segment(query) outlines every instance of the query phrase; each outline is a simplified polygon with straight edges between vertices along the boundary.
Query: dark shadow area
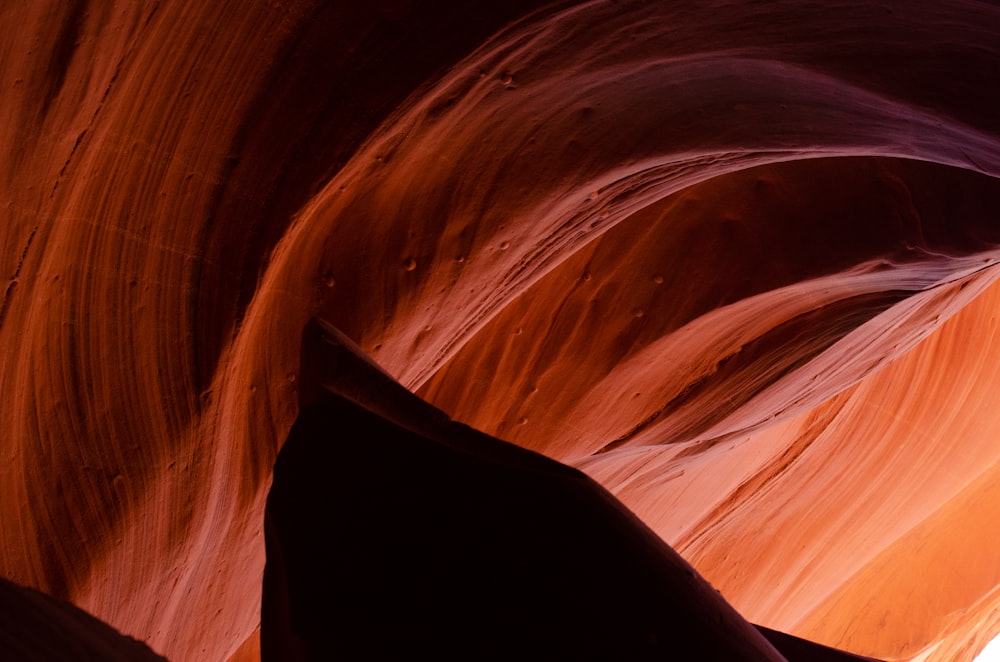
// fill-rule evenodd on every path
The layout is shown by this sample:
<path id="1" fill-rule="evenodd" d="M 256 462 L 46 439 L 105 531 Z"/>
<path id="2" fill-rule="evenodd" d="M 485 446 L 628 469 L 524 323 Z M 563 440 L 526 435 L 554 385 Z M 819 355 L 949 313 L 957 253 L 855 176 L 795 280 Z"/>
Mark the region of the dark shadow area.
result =
<path id="1" fill-rule="evenodd" d="M 790 653 L 783 658 L 753 626 L 740 617 L 703 578 L 608 492 L 576 470 L 452 422 L 381 373 L 334 330 L 307 329 L 303 366 L 315 370 L 303 392 L 308 399 L 278 459 L 266 513 L 267 564 L 264 581 L 261 636 L 262 660 L 401 659 L 783 660 L 860 659 L 849 655 L 813 657 L 795 641 L 777 639 Z"/>
<path id="2" fill-rule="evenodd" d="M 110 626 L 73 605 L 4 579 L 0 579 L 0 659 L 11 662 L 51 662 L 55 661 L 94 662 L 165 662 L 165 658 L 156 654 L 143 643 L 122 634 Z"/>

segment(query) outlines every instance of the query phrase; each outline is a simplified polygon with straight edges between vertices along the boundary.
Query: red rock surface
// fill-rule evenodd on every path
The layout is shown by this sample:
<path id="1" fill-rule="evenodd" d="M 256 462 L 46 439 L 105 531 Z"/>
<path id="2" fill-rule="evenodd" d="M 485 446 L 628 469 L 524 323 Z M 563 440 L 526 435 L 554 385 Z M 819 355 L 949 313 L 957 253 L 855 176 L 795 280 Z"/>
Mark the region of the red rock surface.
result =
<path id="1" fill-rule="evenodd" d="M 622 500 L 753 622 L 858 653 L 887 659 L 968 660 L 999 628 L 1000 551 L 994 543 L 1000 451 L 996 393 L 1000 164 L 1000 7 L 991 2 L 609 2 L 453 6 L 440 2 L 146 2 L 5 2 L 0 9 L 0 210 L 0 272 L 8 279 L 0 303 L 0 575 L 72 602 L 173 660 L 254 657 L 264 562 L 264 504 L 277 454 L 298 414 L 301 330 L 317 314 L 343 330 L 400 382 L 461 422 L 584 470 Z"/>

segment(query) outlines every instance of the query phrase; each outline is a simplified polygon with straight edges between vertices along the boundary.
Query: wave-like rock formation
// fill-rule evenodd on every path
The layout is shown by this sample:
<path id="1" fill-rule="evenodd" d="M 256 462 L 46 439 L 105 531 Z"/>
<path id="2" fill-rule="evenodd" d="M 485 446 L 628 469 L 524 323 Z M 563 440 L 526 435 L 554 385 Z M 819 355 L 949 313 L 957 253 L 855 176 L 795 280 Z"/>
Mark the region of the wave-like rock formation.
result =
<path id="1" fill-rule="evenodd" d="M 339 328 L 403 385 L 468 426 L 583 470 L 621 500 L 753 623 L 856 653 L 886 659 L 969 660 L 1000 627 L 1000 550 L 993 540 L 1000 515 L 1000 412 L 990 397 L 1000 386 L 1000 217 L 1000 41 L 1000 5 L 979 0 L 776 2 L 429 2 L 378 0 L 369 3 L 26 0 L 0 6 L 2 97 L 0 104 L 0 271 L 7 279 L 0 302 L 0 575 L 75 604 L 173 660 L 250 659 L 256 654 L 265 553 L 264 511 L 274 465 L 303 402 L 302 329 L 316 316 Z"/>

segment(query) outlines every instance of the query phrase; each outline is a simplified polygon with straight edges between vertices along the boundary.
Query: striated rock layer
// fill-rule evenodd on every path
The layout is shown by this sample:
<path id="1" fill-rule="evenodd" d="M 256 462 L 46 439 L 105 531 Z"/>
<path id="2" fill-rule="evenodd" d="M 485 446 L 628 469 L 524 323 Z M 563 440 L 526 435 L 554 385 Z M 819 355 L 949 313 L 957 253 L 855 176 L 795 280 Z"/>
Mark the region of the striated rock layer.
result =
<path id="1" fill-rule="evenodd" d="M 301 330 L 316 315 L 339 327 L 400 382 L 460 422 L 582 469 L 622 500 L 752 622 L 864 655 L 888 659 L 967 660 L 1000 628 L 1000 551 L 995 545 L 1000 420 L 990 397 L 998 377 L 1000 106 L 1000 6 L 978 0 L 778 2 L 519 2 L 469 6 L 405 0 L 351 3 L 163 0 L 156 3 L 37 0 L 2 4 L 0 117 L 0 272 L 6 276 L 0 307 L 0 575 L 74 603 L 173 660 L 253 658 L 260 620 L 264 508 L 276 457 L 298 414 Z"/>

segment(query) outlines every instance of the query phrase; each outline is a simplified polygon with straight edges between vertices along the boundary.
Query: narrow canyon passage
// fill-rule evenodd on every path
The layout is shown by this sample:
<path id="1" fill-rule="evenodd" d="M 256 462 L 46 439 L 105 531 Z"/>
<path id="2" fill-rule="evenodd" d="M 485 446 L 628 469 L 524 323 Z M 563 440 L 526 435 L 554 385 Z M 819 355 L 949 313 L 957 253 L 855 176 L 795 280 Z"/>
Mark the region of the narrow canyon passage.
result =
<path id="1" fill-rule="evenodd" d="M 316 384 L 303 360 L 302 333 L 315 317 L 336 327 L 398 382 L 460 424 L 577 469 L 616 497 L 714 587 L 750 623 L 865 656 L 894 660 L 970 660 L 1000 628 L 1000 551 L 993 542 L 1000 506 L 999 286 L 1000 5 L 978 1 L 585 2 L 321 2 L 16 0 L 0 6 L 0 81 L 0 269 L 6 278 L 0 309 L 0 577 L 73 604 L 171 660 L 254 659 L 259 653 L 267 498 L 279 453 Z M 370 448 L 350 448 L 330 458 L 332 482 Z"/>

